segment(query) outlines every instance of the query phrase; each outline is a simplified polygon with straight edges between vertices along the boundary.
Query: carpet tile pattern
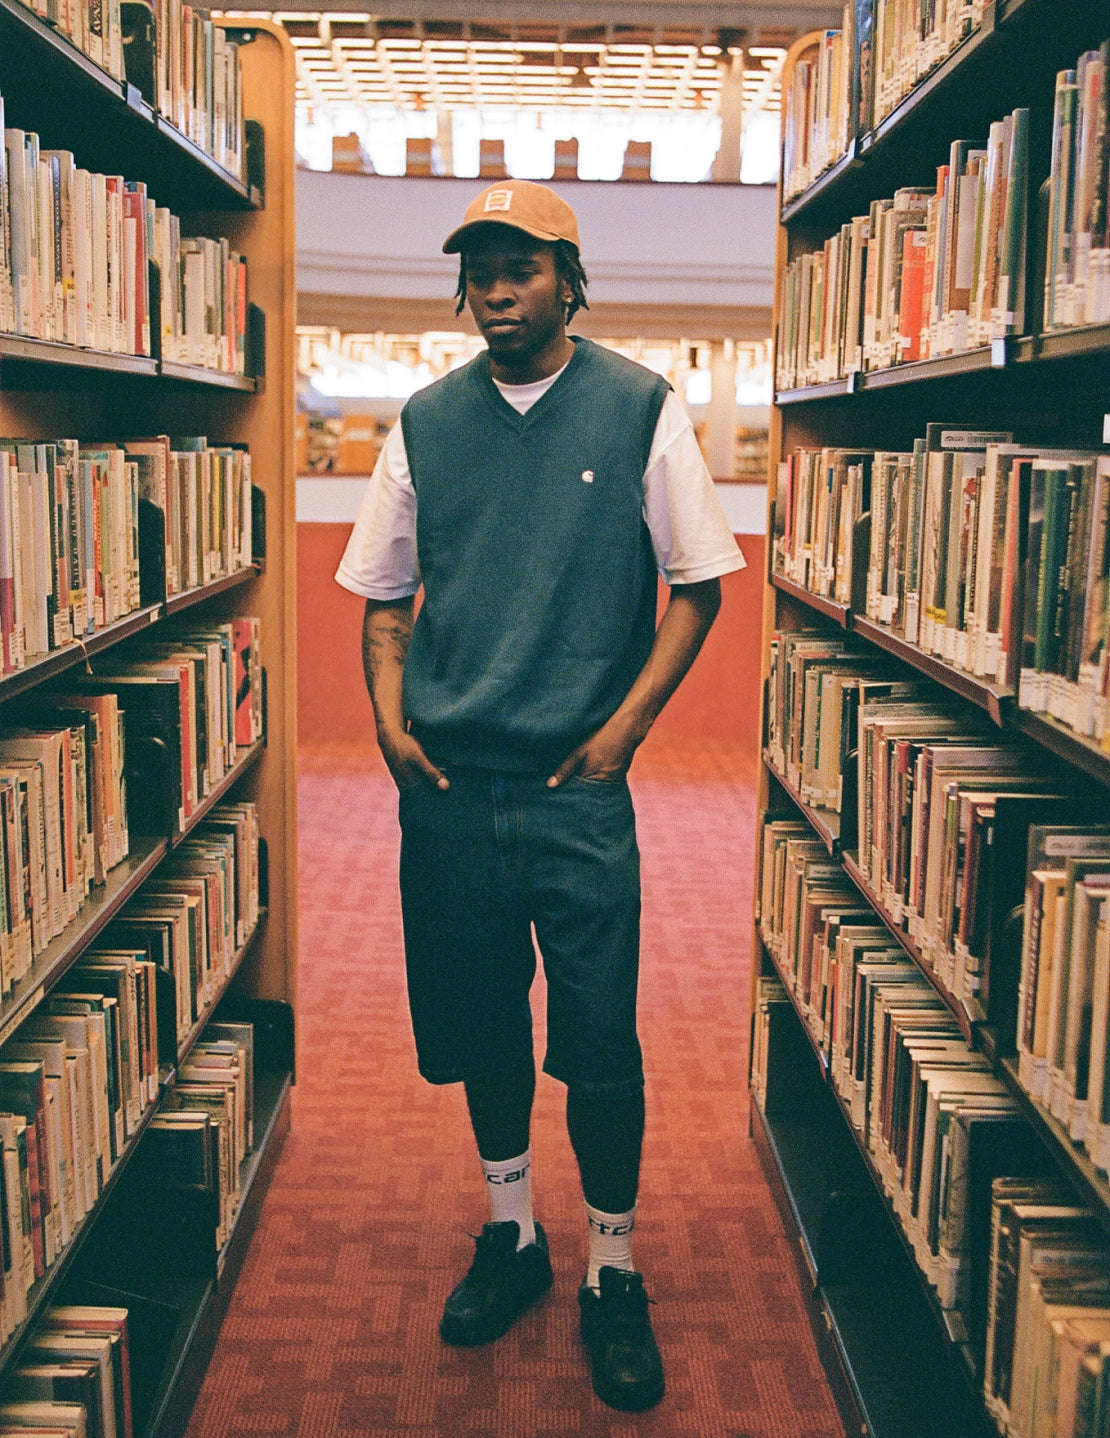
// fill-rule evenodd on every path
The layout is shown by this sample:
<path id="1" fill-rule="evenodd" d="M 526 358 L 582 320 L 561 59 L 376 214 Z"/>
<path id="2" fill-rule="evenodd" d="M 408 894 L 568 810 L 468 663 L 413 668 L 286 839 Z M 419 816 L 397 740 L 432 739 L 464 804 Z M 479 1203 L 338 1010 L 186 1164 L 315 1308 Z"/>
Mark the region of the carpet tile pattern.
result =
<path id="1" fill-rule="evenodd" d="M 747 1135 L 746 1022 L 755 773 L 747 756 L 709 745 L 694 749 L 651 739 L 633 770 L 644 865 L 643 1035 L 647 1070 L 648 1124 L 634 1254 L 657 1304 L 652 1314 L 667 1370 L 668 1396 L 650 1413 L 632 1416 L 610 1411 L 593 1396 L 576 1329 L 576 1292 L 585 1263 L 585 1221 L 557 1083 L 540 1076 L 533 1141 L 535 1207 L 549 1234 L 556 1279 L 554 1290 L 499 1343 L 477 1350 L 448 1349 L 436 1335 L 442 1300 L 469 1263 L 474 1235 L 488 1216 L 461 1089 L 427 1087 L 415 1073 L 404 995 L 396 872 L 398 837 L 392 786 L 375 750 L 334 747 L 302 751 L 300 773 L 300 1000 L 293 1124 L 188 1432 L 188 1438 L 533 1438 L 842 1438 L 843 1432 L 813 1347 L 782 1228 Z"/>

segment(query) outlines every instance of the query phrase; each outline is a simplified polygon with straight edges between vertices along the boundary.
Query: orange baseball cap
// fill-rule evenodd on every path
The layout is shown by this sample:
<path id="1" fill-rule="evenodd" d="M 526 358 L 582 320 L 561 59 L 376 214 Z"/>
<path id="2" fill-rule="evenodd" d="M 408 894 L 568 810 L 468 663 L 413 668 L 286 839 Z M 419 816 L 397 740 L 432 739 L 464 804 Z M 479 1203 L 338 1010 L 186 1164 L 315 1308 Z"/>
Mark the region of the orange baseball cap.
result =
<path id="1" fill-rule="evenodd" d="M 481 192 L 468 206 L 462 224 L 449 235 L 442 247 L 444 253 L 459 253 L 463 248 L 468 233 L 478 227 L 490 224 L 504 224 L 547 242 L 564 240 L 580 248 L 577 220 L 572 207 L 546 186 L 530 181 L 513 179 L 501 181 Z"/>

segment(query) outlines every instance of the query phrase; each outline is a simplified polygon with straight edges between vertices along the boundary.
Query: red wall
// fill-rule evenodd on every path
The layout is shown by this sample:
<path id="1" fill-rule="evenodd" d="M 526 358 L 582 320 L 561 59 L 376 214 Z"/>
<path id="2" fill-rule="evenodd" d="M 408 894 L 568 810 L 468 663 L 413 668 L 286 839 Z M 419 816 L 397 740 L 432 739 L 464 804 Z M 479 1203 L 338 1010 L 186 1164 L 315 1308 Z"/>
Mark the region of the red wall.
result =
<path id="1" fill-rule="evenodd" d="M 357 740 L 373 733 L 373 717 L 361 673 L 360 638 L 363 601 L 335 584 L 333 577 L 351 528 L 344 523 L 302 523 L 298 525 L 298 717 L 301 742 Z M 757 740 L 760 624 L 764 537 L 741 535 L 740 542 L 749 567 L 724 579 L 721 613 L 691 671 L 657 723 L 657 730 L 755 749 Z"/>

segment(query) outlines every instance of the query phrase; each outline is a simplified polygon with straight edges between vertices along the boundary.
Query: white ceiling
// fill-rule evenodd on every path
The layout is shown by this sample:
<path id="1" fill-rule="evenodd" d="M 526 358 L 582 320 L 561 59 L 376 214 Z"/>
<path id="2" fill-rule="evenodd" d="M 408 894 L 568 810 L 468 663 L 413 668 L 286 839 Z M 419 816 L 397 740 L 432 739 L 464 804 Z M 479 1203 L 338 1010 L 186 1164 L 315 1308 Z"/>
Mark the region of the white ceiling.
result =
<path id="1" fill-rule="evenodd" d="M 815 28 L 840 27 L 843 6 L 823 0 L 714 0 L 580 0 L 459 0 L 448 9 L 441 0 L 395 0 L 385 9 L 352 0 L 337 0 L 333 3 L 306 4 L 298 8 L 309 11 L 369 13 L 377 20 L 421 19 L 427 21 L 547 21 L 553 23 L 689 24 L 740 28 L 752 32 L 780 30 L 800 34 Z M 269 12 L 273 7 L 269 0 L 246 0 L 233 6 L 236 12 Z"/>
<path id="2" fill-rule="evenodd" d="M 555 26 L 544 23 L 450 27 L 456 34 L 420 25 L 417 33 L 397 33 L 397 24 L 347 21 L 332 12 L 313 18 L 303 12 L 277 14 L 293 40 L 297 59 L 298 99 L 323 106 L 345 103 L 436 110 L 506 107 L 519 109 L 630 110 L 651 113 L 717 108 L 731 59 L 713 30 L 694 27 Z M 777 109 L 783 46 L 733 47 L 741 65 L 744 109 Z"/>
<path id="3" fill-rule="evenodd" d="M 744 111 L 775 110 L 779 103 L 778 72 L 784 50 L 799 33 L 834 20 L 836 13 L 818 0 L 762 5 L 637 0 L 632 4 L 531 4 L 494 0 L 462 5 L 447 19 L 441 1 L 400 0 L 385 14 L 358 7 L 354 0 L 266 12 L 285 26 L 297 52 L 298 100 L 323 108 L 350 105 L 445 111 L 472 108 L 559 109 L 653 113 L 718 109 L 727 74 L 742 85 Z M 243 10 L 259 12 L 249 1 Z"/>

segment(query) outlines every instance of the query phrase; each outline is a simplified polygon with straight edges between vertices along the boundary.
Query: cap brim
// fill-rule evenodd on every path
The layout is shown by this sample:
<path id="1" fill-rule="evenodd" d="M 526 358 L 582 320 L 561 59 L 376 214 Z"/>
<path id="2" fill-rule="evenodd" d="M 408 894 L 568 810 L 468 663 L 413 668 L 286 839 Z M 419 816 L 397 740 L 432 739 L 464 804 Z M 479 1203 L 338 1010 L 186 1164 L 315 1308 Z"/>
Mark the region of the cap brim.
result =
<path id="1" fill-rule="evenodd" d="M 460 253 L 464 247 L 466 237 L 476 231 L 493 227 L 514 229 L 547 243 L 555 243 L 562 237 L 556 234 L 538 229 L 495 216 L 486 216 L 481 219 L 468 222 L 454 230 L 443 243 L 442 252 L 447 254 Z"/>

